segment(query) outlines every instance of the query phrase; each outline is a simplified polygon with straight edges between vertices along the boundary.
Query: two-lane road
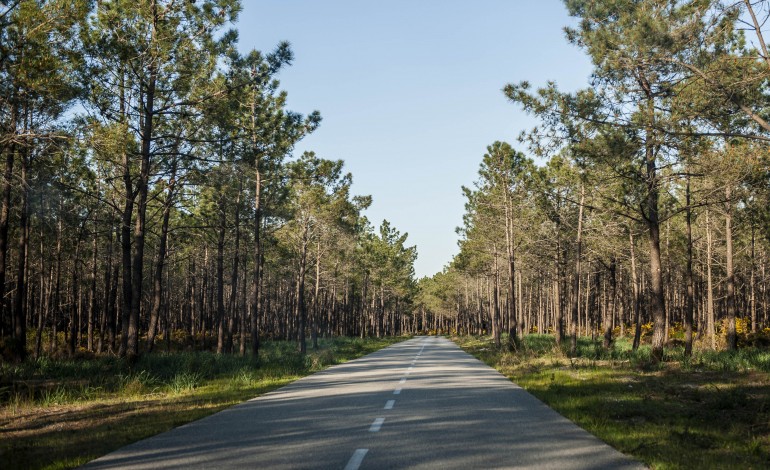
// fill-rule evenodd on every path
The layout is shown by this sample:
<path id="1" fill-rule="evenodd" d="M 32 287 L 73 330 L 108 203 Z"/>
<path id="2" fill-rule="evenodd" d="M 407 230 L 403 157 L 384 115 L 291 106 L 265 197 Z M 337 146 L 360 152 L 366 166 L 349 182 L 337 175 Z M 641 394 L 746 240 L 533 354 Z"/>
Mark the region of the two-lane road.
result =
<path id="1" fill-rule="evenodd" d="M 211 416 L 128 446 L 88 464 L 87 469 L 125 468 L 134 469 L 270 468 L 275 469 L 327 468 L 348 470 L 390 468 L 467 469 L 472 468 L 635 469 L 644 467 L 608 446 L 558 414 L 495 371 L 462 351 L 450 341 L 443 338 L 420 337 L 394 345 L 362 358 L 302 379 L 290 385 Z"/>

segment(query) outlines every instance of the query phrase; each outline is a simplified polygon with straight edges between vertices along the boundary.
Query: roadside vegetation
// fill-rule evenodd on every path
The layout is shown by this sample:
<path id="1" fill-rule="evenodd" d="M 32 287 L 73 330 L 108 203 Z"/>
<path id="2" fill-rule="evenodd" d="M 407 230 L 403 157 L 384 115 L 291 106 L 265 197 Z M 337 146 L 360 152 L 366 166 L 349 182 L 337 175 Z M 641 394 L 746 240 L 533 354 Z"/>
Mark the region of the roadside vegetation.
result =
<path id="1" fill-rule="evenodd" d="M 683 347 L 667 347 L 665 361 L 656 361 L 648 344 L 634 351 L 626 339 L 619 339 L 612 350 L 606 351 L 600 342 L 587 337 L 579 338 L 576 357 L 570 357 L 556 345 L 553 336 L 532 334 L 523 337 L 515 353 L 495 347 L 493 339 L 485 336 L 453 337 L 454 341 L 465 350 L 499 371 L 566 417 L 617 449 L 642 461 L 653 469 L 706 468 L 770 468 L 770 351 L 754 348 L 725 351 L 696 350 L 692 357 L 685 356 Z"/>
<path id="2" fill-rule="evenodd" d="M 319 340 L 319 348 L 304 355 L 297 352 L 296 342 L 272 341 L 264 342 L 258 362 L 249 356 L 219 355 L 209 352 L 178 352 L 145 354 L 134 364 L 115 357 L 100 357 L 88 360 L 58 360 L 43 358 L 16 365 L 6 363 L 0 364 L 0 430 L 0 469 L 60 469 L 76 467 L 127 444 L 203 417 L 281 386 L 329 366 L 360 357 L 405 338 L 390 337 L 382 339 L 336 338 Z"/>

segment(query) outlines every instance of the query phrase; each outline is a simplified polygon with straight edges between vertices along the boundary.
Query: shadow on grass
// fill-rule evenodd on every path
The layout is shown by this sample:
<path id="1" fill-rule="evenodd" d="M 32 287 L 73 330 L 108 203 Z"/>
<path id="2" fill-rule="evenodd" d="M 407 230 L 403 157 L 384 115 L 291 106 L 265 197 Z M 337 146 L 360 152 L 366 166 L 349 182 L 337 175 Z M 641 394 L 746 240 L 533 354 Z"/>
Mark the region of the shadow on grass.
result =
<path id="1" fill-rule="evenodd" d="M 208 352 L 187 352 L 146 354 L 132 365 L 112 356 L 83 360 L 56 360 L 42 359 L 18 365 L 1 365 L 0 381 L 0 469 L 73 468 L 128 444 L 198 419 L 280 387 L 327 366 L 359 357 L 406 338 L 367 339 L 351 338 L 319 339 L 319 349 L 302 356 L 293 342 L 266 342 L 258 360 L 230 355 L 218 355 Z"/>
<path id="2" fill-rule="evenodd" d="M 648 352 L 626 350 L 623 344 L 614 351 L 595 351 L 589 338 L 583 338 L 579 344 L 580 357 L 571 361 L 559 351 L 551 338 L 532 334 L 523 339 L 520 355 L 497 351 L 475 338 L 465 350 L 497 368 L 515 382 L 568 418 L 619 450 L 635 457 L 656 468 L 770 468 L 770 378 L 766 371 L 767 351 L 747 350 L 730 353 L 701 352 L 685 362 L 683 352 L 669 351 L 666 363 L 654 365 L 647 360 Z M 459 338 L 457 343 L 464 347 L 465 339 Z"/>
<path id="3" fill-rule="evenodd" d="M 110 452 L 128 444 L 201 418 L 245 400 L 275 389 L 292 381 L 295 377 L 266 381 L 260 385 L 235 389 L 213 385 L 189 395 L 151 399 L 140 399 L 115 403 L 103 403 L 45 409 L 41 414 L 38 409 L 20 413 L 8 423 L 3 423 L 4 433 L 13 433 L 13 439 L 3 439 L 1 444 L 0 467 L 33 469 L 42 468 L 69 468 L 83 464 L 92 459 Z"/>

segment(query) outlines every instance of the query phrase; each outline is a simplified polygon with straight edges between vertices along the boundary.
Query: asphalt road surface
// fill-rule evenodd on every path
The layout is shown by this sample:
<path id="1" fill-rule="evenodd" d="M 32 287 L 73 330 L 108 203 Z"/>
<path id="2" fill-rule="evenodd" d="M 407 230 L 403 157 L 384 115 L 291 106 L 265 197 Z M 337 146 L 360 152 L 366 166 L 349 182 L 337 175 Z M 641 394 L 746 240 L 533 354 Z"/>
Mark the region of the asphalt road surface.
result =
<path id="1" fill-rule="evenodd" d="M 522 468 L 551 469 L 640 469 L 644 467 L 605 444 L 560 415 L 494 370 L 465 353 L 449 340 L 435 337 L 419 337 L 389 347 L 360 359 L 337 366 L 297 381 L 290 385 L 211 416 L 128 446 L 88 464 L 87 469 L 208 469 L 231 468 L 270 469 L 371 469 L 394 468 L 453 469 Z"/>

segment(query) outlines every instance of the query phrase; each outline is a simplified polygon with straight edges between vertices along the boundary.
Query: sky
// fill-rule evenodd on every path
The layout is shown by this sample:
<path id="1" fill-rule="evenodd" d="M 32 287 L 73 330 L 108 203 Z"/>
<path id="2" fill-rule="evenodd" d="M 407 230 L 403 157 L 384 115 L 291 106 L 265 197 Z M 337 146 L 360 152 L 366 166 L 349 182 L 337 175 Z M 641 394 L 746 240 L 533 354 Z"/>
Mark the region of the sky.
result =
<path id="1" fill-rule="evenodd" d="M 486 147 L 497 140 L 506 141 L 525 153 L 527 149 L 515 141 L 522 131 L 532 128 L 537 122 L 505 98 L 501 90 L 507 84 L 528 80 L 535 87 L 553 79 L 562 89 L 572 90 L 587 86 L 591 65 L 584 52 L 565 41 L 563 27 L 574 23 L 559 0 L 245 0 L 237 23 L 242 53 L 254 49 L 269 52 L 281 41 L 290 41 L 295 57 L 293 65 L 280 73 L 281 88 L 288 92 L 288 109 L 305 114 L 319 109 L 323 118 L 320 128 L 296 145 L 295 155 L 312 150 L 321 158 L 345 160 L 345 169 L 353 174 L 353 194 L 372 195 L 373 205 L 364 213 L 376 228 L 385 218 L 402 233 L 408 233 L 407 246 L 417 245 L 416 277 L 430 276 L 441 271 L 458 251 L 456 228 L 461 225 L 465 201 L 460 187 L 473 185 Z"/>

